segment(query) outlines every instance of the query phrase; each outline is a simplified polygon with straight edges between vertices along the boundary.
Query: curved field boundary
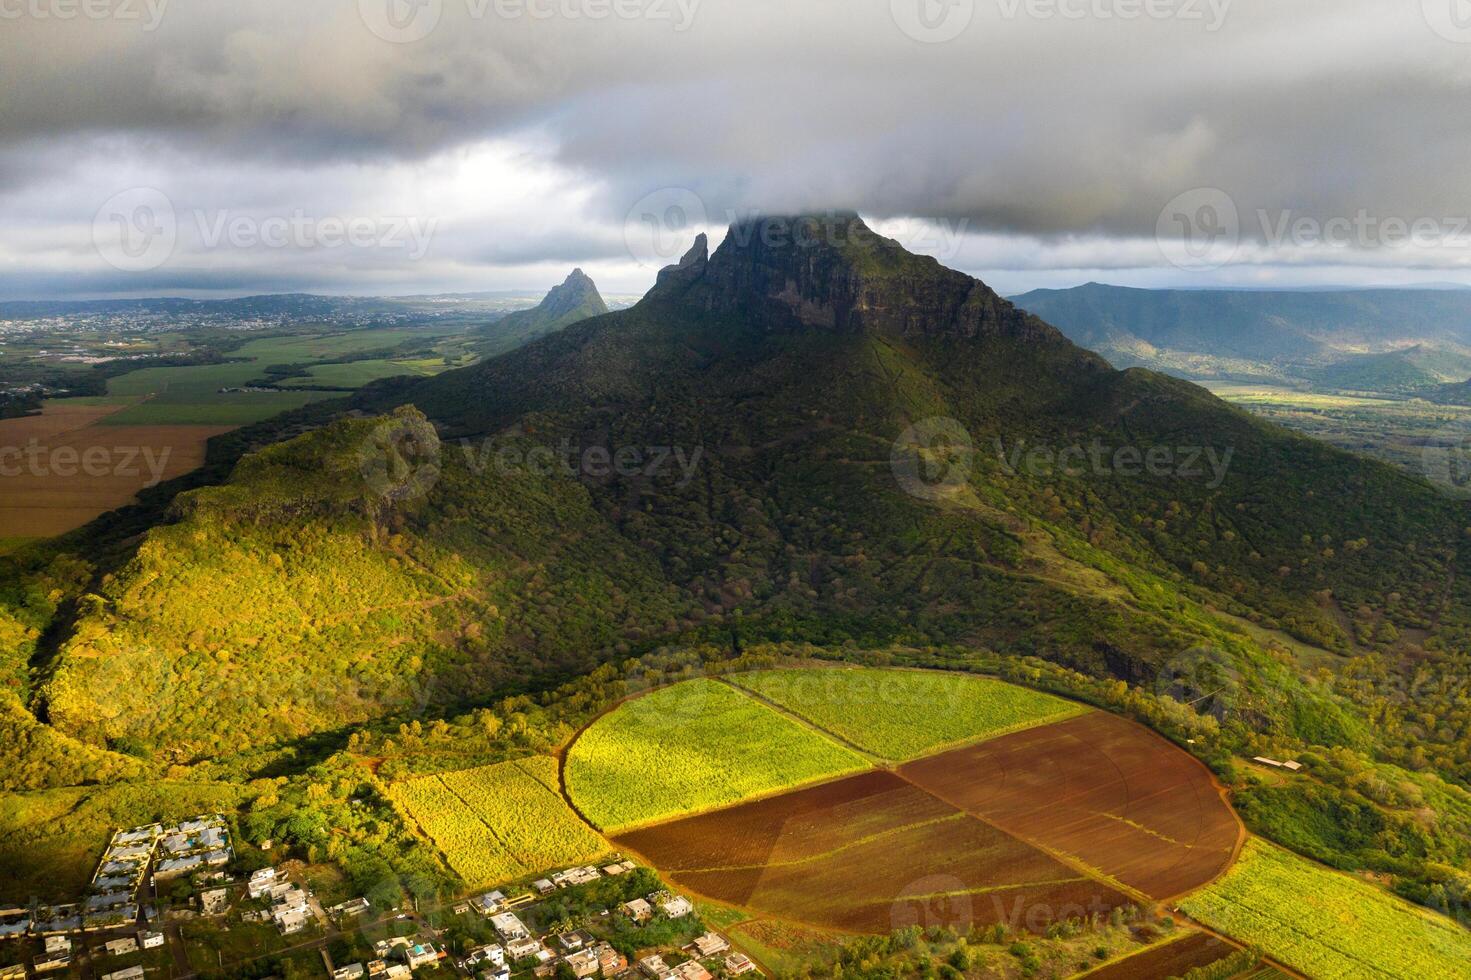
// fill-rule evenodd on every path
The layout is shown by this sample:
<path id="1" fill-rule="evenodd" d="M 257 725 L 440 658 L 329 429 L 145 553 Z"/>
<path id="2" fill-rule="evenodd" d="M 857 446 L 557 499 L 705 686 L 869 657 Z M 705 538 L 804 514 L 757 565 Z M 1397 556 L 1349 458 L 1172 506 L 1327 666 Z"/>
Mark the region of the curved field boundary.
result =
<path id="1" fill-rule="evenodd" d="M 1150 900 L 1165 901 L 1214 882 L 1234 864 L 1246 831 L 1209 770 L 1195 758 L 1144 727 L 1105 712 L 1092 713 L 919 760 L 900 767 L 900 774 L 938 797 L 1082 869 Z"/>
<path id="2" fill-rule="evenodd" d="M 830 774 L 790 788 L 779 788 L 615 830 L 613 844 L 643 859 L 698 896 L 822 927 L 858 932 L 899 928 L 910 905 L 964 908 L 968 922 L 1016 922 L 1019 916 L 1089 913 L 1123 904 L 1167 900 L 1219 880 L 1234 863 L 1246 836 L 1223 788 L 1202 762 L 1143 726 L 1102 711 L 1043 695 L 1062 708 L 1037 721 L 1009 719 L 1004 725 L 889 769 L 880 754 L 740 684 L 739 676 L 701 681 L 745 698 L 812 735 L 843 747 L 873 767 L 859 775 Z M 843 801 L 867 781 L 880 776 L 896 780 L 917 797 L 887 796 L 856 810 Z M 563 754 L 570 759 L 587 733 L 646 696 L 640 696 L 587 724 Z M 562 792 L 584 820 L 586 810 L 564 762 Z M 924 799 L 935 805 L 926 818 L 893 814 Z M 845 668 L 826 668 L 840 684 Z"/>

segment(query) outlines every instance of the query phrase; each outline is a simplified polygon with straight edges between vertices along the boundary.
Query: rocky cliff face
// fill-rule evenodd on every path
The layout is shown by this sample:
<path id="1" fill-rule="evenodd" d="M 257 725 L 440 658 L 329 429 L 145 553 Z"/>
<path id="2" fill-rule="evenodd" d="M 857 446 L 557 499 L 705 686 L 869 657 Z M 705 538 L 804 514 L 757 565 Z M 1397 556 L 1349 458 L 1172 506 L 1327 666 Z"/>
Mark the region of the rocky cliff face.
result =
<path id="1" fill-rule="evenodd" d="M 653 296 L 673 298 L 682 288 L 681 301 L 705 312 L 755 317 L 769 329 L 815 328 L 844 332 L 872 331 L 898 336 L 1006 337 L 1037 341 L 1061 341 L 1056 330 L 1011 305 L 975 278 L 945 268 L 931 258 L 910 254 L 897 242 L 878 236 L 855 214 L 821 216 L 769 217 L 733 224 L 720 248 L 707 261 L 704 235 L 682 262 L 663 271 Z"/>

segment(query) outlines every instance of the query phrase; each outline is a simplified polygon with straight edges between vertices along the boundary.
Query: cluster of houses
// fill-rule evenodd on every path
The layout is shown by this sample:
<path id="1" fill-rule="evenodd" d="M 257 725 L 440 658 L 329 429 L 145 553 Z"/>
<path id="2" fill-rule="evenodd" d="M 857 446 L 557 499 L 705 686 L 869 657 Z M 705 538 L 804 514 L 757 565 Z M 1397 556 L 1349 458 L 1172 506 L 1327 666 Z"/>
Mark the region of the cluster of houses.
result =
<path id="1" fill-rule="evenodd" d="M 234 855 L 225 819 L 218 815 L 202 815 L 169 827 L 153 824 L 115 831 L 100 859 L 87 894 L 80 902 L 27 909 L 0 910 L 0 939 L 34 937 L 44 941 L 44 954 L 31 965 L 36 974 L 56 973 L 72 966 L 72 934 L 126 929 L 154 917 L 150 910 L 140 917 L 139 892 L 151 869 L 155 880 L 164 880 L 194 871 L 227 864 Z M 108 954 L 121 956 L 165 945 L 163 932 L 143 930 L 106 941 L 105 948 Z"/>
<path id="2" fill-rule="evenodd" d="M 249 898 L 257 900 L 264 899 L 270 903 L 270 910 L 260 916 L 274 922 L 284 937 L 303 931 L 315 918 L 311 905 L 312 895 L 308 889 L 281 876 L 273 866 L 254 871 L 247 882 L 246 891 Z"/>
<path id="3" fill-rule="evenodd" d="M 497 890 L 472 898 L 467 906 L 486 916 L 501 942 L 474 949 L 458 963 L 460 969 L 483 980 L 508 980 L 514 968 L 532 966 L 537 977 L 551 977 L 564 967 L 578 978 L 640 977 L 649 980 L 713 980 L 712 965 L 731 976 L 757 972 L 757 967 L 747 956 L 733 951 L 727 939 L 713 932 L 705 933 L 684 949 L 687 959 L 671 967 L 662 954 L 644 957 L 631 970 L 629 960 L 610 945 L 580 930 L 536 937 L 515 909 L 534 900 L 530 895 L 511 900 Z M 686 898 L 664 890 L 620 904 L 618 912 L 640 926 L 650 922 L 657 912 L 672 920 L 693 915 L 695 906 Z M 637 867 L 632 862 L 622 861 L 599 869 L 591 866 L 569 869 L 533 883 L 535 893 L 544 896 L 562 888 L 590 883 L 602 877 L 626 874 Z"/>

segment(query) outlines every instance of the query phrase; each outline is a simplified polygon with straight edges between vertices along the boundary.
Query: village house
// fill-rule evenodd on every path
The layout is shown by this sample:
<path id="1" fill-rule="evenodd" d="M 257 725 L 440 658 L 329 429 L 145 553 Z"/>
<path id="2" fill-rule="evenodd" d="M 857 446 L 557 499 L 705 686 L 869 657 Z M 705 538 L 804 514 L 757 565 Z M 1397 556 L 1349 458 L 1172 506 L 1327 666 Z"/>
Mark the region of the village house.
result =
<path id="1" fill-rule="evenodd" d="M 263 896 L 276 884 L 277 872 L 275 868 L 269 867 L 254 871 L 247 882 L 247 893 L 251 899 L 257 899 Z"/>
<path id="2" fill-rule="evenodd" d="M 508 943 L 529 938 L 531 934 L 523 922 L 514 913 L 504 912 L 492 916 L 490 921 L 492 926 L 503 941 Z"/>
<path id="3" fill-rule="evenodd" d="M 72 950 L 72 940 L 64 936 L 48 936 L 44 942 L 44 951 L 48 956 L 52 956 L 64 954 L 70 954 Z"/>
<path id="4" fill-rule="evenodd" d="M 549 894 L 556 890 L 556 886 L 550 879 L 537 879 L 532 886 L 537 893 L 544 896 Z"/>
<path id="5" fill-rule="evenodd" d="M 471 899 L 470 904 L 476 911 L 485 916 L 489 916 L 499 912 L 507 897 L 500 891 L 493 891 Z"/>
<path id="6" fill-rule="evenodd" d="M 632 861 L 624 861 L 609 865 L 602 869 L 603 873 L 608 876 L 618 876 L 633 871 L 636 866 Z"/>
<path id="7" fill-rule="evenodd" d="M 485 945 L 474 950 L 468 954 L 462 963 L 462 968 L 469 972 L 484 964 L 496 967 L 500 967 L 506 964 L 506 952 L 500 945 Z"/>
<path id="8" fill-rule="evenodd" d="M 730 948 L 729 942 L 719 935 L 713 932 L 709 932 L 695 939 L 691 946 L 692 951 L 698 958 L 705 959 L 727 952 Z"/>
<path id="9" fill-rule="evenodd" d="M 726 972 L 733 976 L 737 976 L 752 972 L 757 970 L 756 966 L 746 955 L 739 953 L 733 953 L 725 958 L 723 965 Z"/>
<path id="10" fill-rule="evenodd" d="M 34 971 L 38 974 L 46 974 L 68 969 L 71 964 L 71 957 L 69 953 L 34 961 L 33 966 Z"/>
<path id="11" fill-rule="evenodd" d="M 541 954 L 545 951 L 540 941 L 529 936 L 507 942 L 506 951 L 509 960 L 515 964 L 527 959 L 541 959 Z"/>
<path id="12" fill-rule="evenodd" d="M 668 966 L 663 957 L 656 953 L 639 960 L 638 965 L 639 971 L 650 980 L 676 980 L 677 974 Z"/>
<path id="13" fill-rule="evenodd" d="M 136 939 L 131 936 L 107 941 L 104 946 L 108 953 L 115 956 L 135 953 L 140 950 Z"/>
<path id="14" fill-rule="evenodd" d="M 694 910 L 691 902 L 682 896 L 672 896 L 659 901 L 659 910 L 670 919 L 678 919 L 688 915 Z"/>
<path id="15" fill-rule="evenodd" d="M 577 978 L 586 978 L 596 975 L 600 970 L 599 958 L 593 950 L 583 950 L 572 953 L 564 957 L 563 961 L 572 971 Z"/>
<path id="16" fill-rule="evenodd" d="M 682 980 L 714 980 L 713 976 L 698 960 L 689 960 L 674 968 L 674 972 Z"/>
<path id="17" fill-rule="evenodd" d="M 333 980 L 358 980 L 366 975 L 366 969 L 364 965 L 360 963 L 351 963 L 335 969 L 333 972 Z"/>
<path id="18" fill-rule="evenodd" d="M 561 949 L 565 952 L 574 952 L 582 949 L 591 942 L 591 937 L 579 930 L 557 935 L 556 940 Z"/>
<path id="19" fill-rule="evenodd" d="M 334 906 L 328 911 L 335 917 L 339 919 L 366 913 L 370 908 L 370 902 L 365 898 L 360 897 Z"/>
<path id="20" fill-rule="evenodd" d="M 417 969 L 437 962 L 442 955 L 431 943 L 415 943 L 404 950 L 405 961 L 411 969 Z"/>
<path id="21" fill-rule="evenodd" d="M 620 907 L 621 911 L 636 923 L 641 924 L 648 922 L 653 917 L 653 909 L 647 900 L 640 898 L 625 903 Z"/>
<path id="22" fill-rule="evenodd" d="M 104 975 L 99 980 L 143 980 L 145 974 L 142 966 L 134 966 Z"/>
<path id="23" fill-rule="evenodd" d="M 0 980 L 25 980 L 26 974 L 26 969 L 24 965 L 18 964 L 7 966 L 0 966 Z"/>
<path id="24" fill-rule="evenodd" d="M 598 957 L 600 968 L 604 977 L 614 977 L 628 969 L 628 959 L 608 944 L 604 943 L 599 945 L 594 951 Z"/>

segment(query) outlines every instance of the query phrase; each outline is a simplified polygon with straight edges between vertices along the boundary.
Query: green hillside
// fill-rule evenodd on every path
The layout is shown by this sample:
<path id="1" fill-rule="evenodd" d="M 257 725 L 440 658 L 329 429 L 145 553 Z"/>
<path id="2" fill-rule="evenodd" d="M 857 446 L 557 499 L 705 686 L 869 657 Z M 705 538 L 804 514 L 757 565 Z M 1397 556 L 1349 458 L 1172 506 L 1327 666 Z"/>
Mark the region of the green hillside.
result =
<path id="1" fill-rule="evenodd" d="M 712 256 L 701 241 L 636 308 L 575 323 L 510 354 L 436 377 L 373 382 L 329 425 L 253 435 L 228 481 L 182 494 L 141 531 L 91 532 L 1 558 L 0 616 L 4 677 L 56 745 L 57 771 L 26 776 L 34 788 L 184 769 L 203 778 L 293 780 L 266 797 L 258 835 L 282 834 L 321 857 L 332 850 L 320 788 L 366 779 L 356 760 L 406 775 L 555 751 L 600 707 L 638 687 L 636 656 L 696 648 L 712 663 L 770 643 L 798 643 L 840 660 L 874 649 L 937 650 L 913 666 L 976 666 L 1137 717 L 1194 746 L 1241 795 L 1252 828 L 1393 876 L 1402 894 L 1427 899 L 1465 860 L 1471 756 L 1459 734 L 1470 721 L 1455 679 L 1471 650 L 1471 514 L 1422 482 L 1259 421 L 1190 384 L 1141 370 L 1119 372 L 969 277 L 908 253 L 849 218 L 791 220 L 803 245 L 739 225 Z M 1237 762 L 1263 752 L 1314 759 L 1311 777 L 1286 786 L 1257 786 Z M 1313 818 L 1331 807 L 1353 830 L 1331 840 Z M 596 688 L 555 702 L 546 691 L 579 677 Z M 315 822 L 282 830 L 303 798 Z M 359 842 L 395 822 L 365 817 Z M 368 863 L 360 842 L 343 861 Z"/>

